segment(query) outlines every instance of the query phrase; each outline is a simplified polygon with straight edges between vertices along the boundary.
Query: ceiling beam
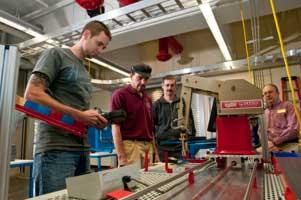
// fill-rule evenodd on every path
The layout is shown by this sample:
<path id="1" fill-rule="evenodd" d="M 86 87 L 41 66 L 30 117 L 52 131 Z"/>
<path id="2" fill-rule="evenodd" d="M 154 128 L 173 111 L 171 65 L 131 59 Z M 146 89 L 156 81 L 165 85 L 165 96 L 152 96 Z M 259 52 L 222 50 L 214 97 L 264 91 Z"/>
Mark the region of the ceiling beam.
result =
<path id="1" fill-rule="evenodd" d="M 0 23 L 0 30 L 3 31 L 3 32 L 18 38 L 23 40 L 27 40 L 32 38 L 31 36 L 21 31 L 19 31 L 15 29 L 14 28 L 9 26 L 2 23 Z"/>
<path id="2" fill-rule="evenodd" d="M 42 33 L 42 29 L 27 22 L 12 15 L 8 13 L 7 12 L 0 9 L 0 18 L 2 18 L 9 21 L 13 22 L 29 29 L 33 29 L 32 30 L 37 32 Z"/>
<path id="3" fill-rule="evenodd" d="M 0 34 L 1 35 L 0 42 L 2 44 L 6 44 L 7 37 L 5 36 L 7 36 L 6 32 L 1 31 Z M 0 28 L 2 31 L 1 27 Z"/>
<path id="4" fill-rule="evenodd" d="M 56 10 L 67 6 L 74 3 L 76 1 L 72 0 L 62 0 L 62 1 L 47 8 L 40 9 L 28 14 L 21 17 L 23 20 L 30 21 L 42 16 L 47 15 L 47 14 L 52 12 Z"/>
<path id="5" fill-rule="evenodd" d="M 47 3 L 46 3 L 41 0 L 33 0 L 36 2 L 46 8 L 48 8 L 49 7 Z"/>

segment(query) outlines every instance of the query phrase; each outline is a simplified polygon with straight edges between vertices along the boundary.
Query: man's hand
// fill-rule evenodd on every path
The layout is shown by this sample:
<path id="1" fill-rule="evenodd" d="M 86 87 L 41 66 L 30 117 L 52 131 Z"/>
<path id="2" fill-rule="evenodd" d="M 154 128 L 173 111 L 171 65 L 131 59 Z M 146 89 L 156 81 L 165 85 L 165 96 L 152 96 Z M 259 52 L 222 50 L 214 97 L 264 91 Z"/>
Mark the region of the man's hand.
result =
<path id="1" fill-rule="evenodd" d="M 103 128 L 107 125 L 108 121 L 95 110 L 91 109 L 90 110 L 82 111 L 76 116 L 74 117 L 78 120 L 89 126 L 91 126 L 102 129 Z"/>
<path id="2" fill-rule="evenodd" d="M 95 110 L 80 111 L 80 110 L 71 107 L 63 104 L 56 100 L 50 96 L 45 92 L 47 89 L 49 85 L 49 80 L 48 76 L 44 74 L 39 72 L 35 72 L 35 73 L 31 75 L 30 79 L 25 92 L 25 98 L 34 102 L 38 103 L 42 105 L 48 106 L 53 109 L 64 114 L 67 114 L 89 126 L 93 126 L 97 128 L 103 128 L 108 124 L 107 120 L 103 117 Z"/>
<path id="3" fill-rule="evenodd" d="M 276 147 L 272 141 L 268 141 L 268 148 L 269 152 L 279 151 L 279 148 L 277 146 Z"/>
<path id="4" fill-rule="evenodd" d="M 118 154 L 118 164 L 119 166 L 123 166 L 128 164 L 128 161 L 125 154 Z"/>
<path id="5" fill-rule="evenodd" d="M 156 163 L 161 162 L 160 159 L 158 152 L 157 153 L 156 151 L 155 156 L 154 162 Z"/>
<path id="6" fill-rule="evenodd" d="M 271 152 L 279 151 L 280 149 L 276 146 L 275 146 L 273 142 L 269 140 L 268 143 L 268 151 Z M 258 147 L 260 148 L 256 148 L 256 150 L 258 153 L 262 153 L 262 147 Z"/>

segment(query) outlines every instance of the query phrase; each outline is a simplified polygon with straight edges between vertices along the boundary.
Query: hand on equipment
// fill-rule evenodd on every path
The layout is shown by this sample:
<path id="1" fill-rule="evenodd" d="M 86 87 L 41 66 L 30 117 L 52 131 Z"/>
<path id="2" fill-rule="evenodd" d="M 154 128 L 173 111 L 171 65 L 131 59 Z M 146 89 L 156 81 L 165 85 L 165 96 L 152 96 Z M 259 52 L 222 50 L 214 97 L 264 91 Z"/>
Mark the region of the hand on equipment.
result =
<path id="1" fill-rule="evenodd" d="M 78 116 L 78 120 L 89 126 L 94 126 L 92 127 L 100 128 L 100 129 L 105 127 L 108 123 L 108 121 L 95 110 L 93 109 L 89 109 L 91 110 L 82 111 L 80 115 Z"/>

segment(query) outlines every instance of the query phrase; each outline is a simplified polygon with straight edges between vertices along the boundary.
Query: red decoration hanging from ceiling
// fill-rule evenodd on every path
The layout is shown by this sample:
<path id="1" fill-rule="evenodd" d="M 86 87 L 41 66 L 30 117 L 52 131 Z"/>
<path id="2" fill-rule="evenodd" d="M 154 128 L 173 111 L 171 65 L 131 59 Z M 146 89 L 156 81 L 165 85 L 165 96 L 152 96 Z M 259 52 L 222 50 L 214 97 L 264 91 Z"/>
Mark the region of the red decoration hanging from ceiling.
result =
<path id="1" fill-rule="evenodd" d="M 118 0 L 120 8 L 121 7 L 122 7 L 135 3 L 139 1 L 140 0 Z"/>
<path id="2" fill-rule="evenodd" d="M 169 36 L 171 37 L 167 37 L 159 39 L 159 51 L 156 57 L 157 57 L 158 60 L 163 62 L 169 60 L 172 56 L 169 52 L 169 47 L 173 53 L 174 54 L 178 54 L 182 53 L 183 49 L 182 45 L 176 40 L 174 36 Z"/>
<path id="3" fill-rule="evenodd" d="M 157 55 L 158 56 L 156 56 L 159 61 L 165 61 L 169 60 L 172 56 L 173 55 L 169 54 L 168 49 L 168 39 L 169 41 L 168 37 L 163 38 L 159 39 L 159 51 Z"/>
<path id="4" fill-rule="evenodd" d="M 163 62 L 169 60 L 172 56 L 169 52 L 169 48 L 170 48 L 173 54 L 180 54 L 183 50 L 183 48 L 181 44 L 172 36 L 168 37 L 167 37 L 159 39 L 159 51 L 156 57 L 157 57 L 158 60 Z M 118 0 L 120 8 L 121 7 L 126 6 L 137 2 L 140 0 Z"/>
<path id="5" fill-rule="evenodd" d="M 93 10 L 100 9 L 101 5 L 102 6 L 104 2 L 104 0 L 75 0 L 80 6 L 87 10 Z"/>

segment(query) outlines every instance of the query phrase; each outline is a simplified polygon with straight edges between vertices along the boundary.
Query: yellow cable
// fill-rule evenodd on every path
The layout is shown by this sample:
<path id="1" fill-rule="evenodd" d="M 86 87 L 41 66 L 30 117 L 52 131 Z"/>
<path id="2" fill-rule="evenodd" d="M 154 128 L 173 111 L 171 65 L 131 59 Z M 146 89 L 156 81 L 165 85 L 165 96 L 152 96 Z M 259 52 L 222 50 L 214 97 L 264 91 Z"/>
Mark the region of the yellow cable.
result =
<path id="1" fill-rule="evenodd" d="M 288 64 L 282 39 L 282 37 L 280 29 L 278 22 L 277 16 L 276 14 L 273 0 L 270 0 L 270 4 L 271 6 L 274 19 L 278 36 L 281 49 L 282 56 L 285 64 L 285 67 L 287 75 L 289 82 L 289 84 L 292 96 L 294 110 L 300 127 L 301 123 L 301 119 L 300 116 L 296 103 L 295 93 L 293 92 L 294 90 L 293 83 L 292 85 L 291 75 Z M 301 150 L 301 132 L 299 129 L 299 145 L 298 143 L 299 149 L 299 153 Z"/>
<path id="2" fill-rule="evenodd" d="M 243 29 L 244 39 L 245 49 L 247 58 L 248 70 L 248 77 L 250 81 L 254 84 L 254 82 L 251 75 L 251 67 L 249 55 L 247 42 L 247 38 L 245 25 L 243 12 L 242 8 L 242 4 L 240 4 L 240 11 L 242 22 Z"/>

